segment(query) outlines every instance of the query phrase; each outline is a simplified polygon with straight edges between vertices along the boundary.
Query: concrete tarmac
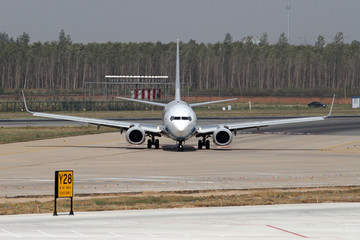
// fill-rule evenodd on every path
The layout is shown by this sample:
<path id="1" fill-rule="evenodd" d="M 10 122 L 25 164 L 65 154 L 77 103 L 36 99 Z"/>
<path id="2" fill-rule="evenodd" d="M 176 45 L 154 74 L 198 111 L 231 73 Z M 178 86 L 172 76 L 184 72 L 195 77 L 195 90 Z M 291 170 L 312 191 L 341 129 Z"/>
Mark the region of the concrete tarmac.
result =
<path id="1" fill-rule="evenodd" d="M 277 239 L 338 239 L 359 239 L 360 233 L 360 203 L 338 203 L 336 204 L 317 204 L 258 206 L 211 208 L 177 209 L 143 210 L 77 213 L 73 216 L 63 215 L 54 217 L 49 214 L 27 215 L 0 216 L 0 239 L 102 239 L 229 239 Z"/>
<path id="2" fill-rule="evenodd" d="M 211 150 L 197 150 L 195 138 L 186 142 L 185 152 L 177 152 L 175 142 L 166 138 L 160 138 L 161 149 L 146 149 L 145 145 L 135 146 L 127 143 L 124 134 L 110 133 L 86 136 L 82 136 L 0 145 L 0 196 L 7 196 L 52 195 L 54 191 L 54 170 L 74 170 L 75 188 L 75 193 L 101 193 L 124 192 L 191 190 L 235 189 L 286 187 L 308 187 L 350 185 L 360 185 L 360 136 L 318 135 L 299 135 L 280 132 L 257 134 L 238 134 L 234 139 L 231 145 L 223 147 L 212 146 Z"/>

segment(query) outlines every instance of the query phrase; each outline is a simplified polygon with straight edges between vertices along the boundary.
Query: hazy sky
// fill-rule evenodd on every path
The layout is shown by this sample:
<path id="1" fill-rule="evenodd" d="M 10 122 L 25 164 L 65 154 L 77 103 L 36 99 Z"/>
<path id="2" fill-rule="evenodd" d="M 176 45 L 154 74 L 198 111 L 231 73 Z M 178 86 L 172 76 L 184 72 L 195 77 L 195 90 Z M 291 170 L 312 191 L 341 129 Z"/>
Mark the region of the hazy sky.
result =
<path id="1" fill-rule="evenodd" d="M 178 38 L 186 42 L 193 39 L 199 42 L 212 43 L 223 40 L 226 33 L 230 32 L 235 40 L 240 40 L 247 35 L 259 36 L 266 31 L 271 42 L 276 42 L 280 34 L 287 31 L 287 12 L 286 8 L 287 0 L 0 0 L 0 32 L 5 32 L 15 38 L 24 32 L 30 33 L 31 42 L 57 40 L 60 30 L 64 29 L 71 37 L 74 42 L 102 42 L 113 41 L 126 42 L 133 41 L 137 42 L 156 41 L 166 42 L 174 41 Z M 340 31 L 344 33 L 345 41 L 360 40 L 360 0 L 291 0 L 291 43 L 306 43 L 314 44 L 319 34 L 324 35 L 327 42 L 331 42 L 335 34 Z"/>

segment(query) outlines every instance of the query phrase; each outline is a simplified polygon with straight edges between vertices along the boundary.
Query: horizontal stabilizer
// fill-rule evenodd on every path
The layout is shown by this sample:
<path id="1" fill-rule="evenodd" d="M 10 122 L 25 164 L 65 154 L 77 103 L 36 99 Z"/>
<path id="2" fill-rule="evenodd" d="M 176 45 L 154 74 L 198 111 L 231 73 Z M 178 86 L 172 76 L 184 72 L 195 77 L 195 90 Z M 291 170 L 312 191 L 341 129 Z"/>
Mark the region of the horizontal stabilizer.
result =
<path id="1" fill-rule="evenodd" d="M 150 101 L 143 100 L 137 99 L 128 98 L 122 97 L 116 97 L 116 98 L 130 101 L 144 103 L 152 105 L 160 106 L 164 107 L 168 104 L 161 103 Z"/>
<path id="2" fill-rule="evenodd" d="M 192 107 L 204 105 L 218 103 L 230 101 L 238 100 L 238 98 L 234 98 L 232 99 L 228 99 L 222 100 L 212 101 L 206 102 L 196 103 L 188 104 Z"/>

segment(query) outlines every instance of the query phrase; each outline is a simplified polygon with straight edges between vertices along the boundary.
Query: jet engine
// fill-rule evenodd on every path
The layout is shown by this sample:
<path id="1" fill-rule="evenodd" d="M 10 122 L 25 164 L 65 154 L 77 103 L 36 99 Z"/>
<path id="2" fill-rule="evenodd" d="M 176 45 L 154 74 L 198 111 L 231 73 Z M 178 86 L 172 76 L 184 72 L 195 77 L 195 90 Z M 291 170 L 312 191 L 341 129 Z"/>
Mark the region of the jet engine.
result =
<path id="1" fill-rule="evenodd" d="M 232 132 L 228 129 L 223 127 L 219 127 L 214 133 L 213 136 L 213 140 L 216 145 L 224 146 L 230 144 L 232 140 Z"/>
<path id="2" fill-rule="evenodd" d="M 129 143 L 137 145 L 142 144 L 145 140 L 145 131 L 139 126 L 136 126 L 129 128 L 126 133 L 126 139 Z"/>

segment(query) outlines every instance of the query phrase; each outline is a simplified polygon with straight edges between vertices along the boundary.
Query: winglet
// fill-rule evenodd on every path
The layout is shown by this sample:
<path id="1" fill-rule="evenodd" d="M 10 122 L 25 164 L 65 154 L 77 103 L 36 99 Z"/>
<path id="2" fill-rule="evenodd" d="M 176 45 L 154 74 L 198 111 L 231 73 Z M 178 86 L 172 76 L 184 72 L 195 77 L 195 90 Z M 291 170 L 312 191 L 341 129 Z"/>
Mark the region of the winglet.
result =
<path id="1" fill-rule="evenodd" d="M 335 95 L 334 93 L 332 102 L 331 106 L 330 111 L 328 115 L 324 116 L 324 118 L 329 118 L 327 117 L 331 116 L 333 108 L 335 96 Z"/>
<path id="2" fill-rule="evenodd" d="M 34 113 L 30 111 L 29 112 L 27 105 L 24 93 L 23 89 L 22 92 L 22 94 L 25 107 L 26 111 L 30 113 Z"/>

